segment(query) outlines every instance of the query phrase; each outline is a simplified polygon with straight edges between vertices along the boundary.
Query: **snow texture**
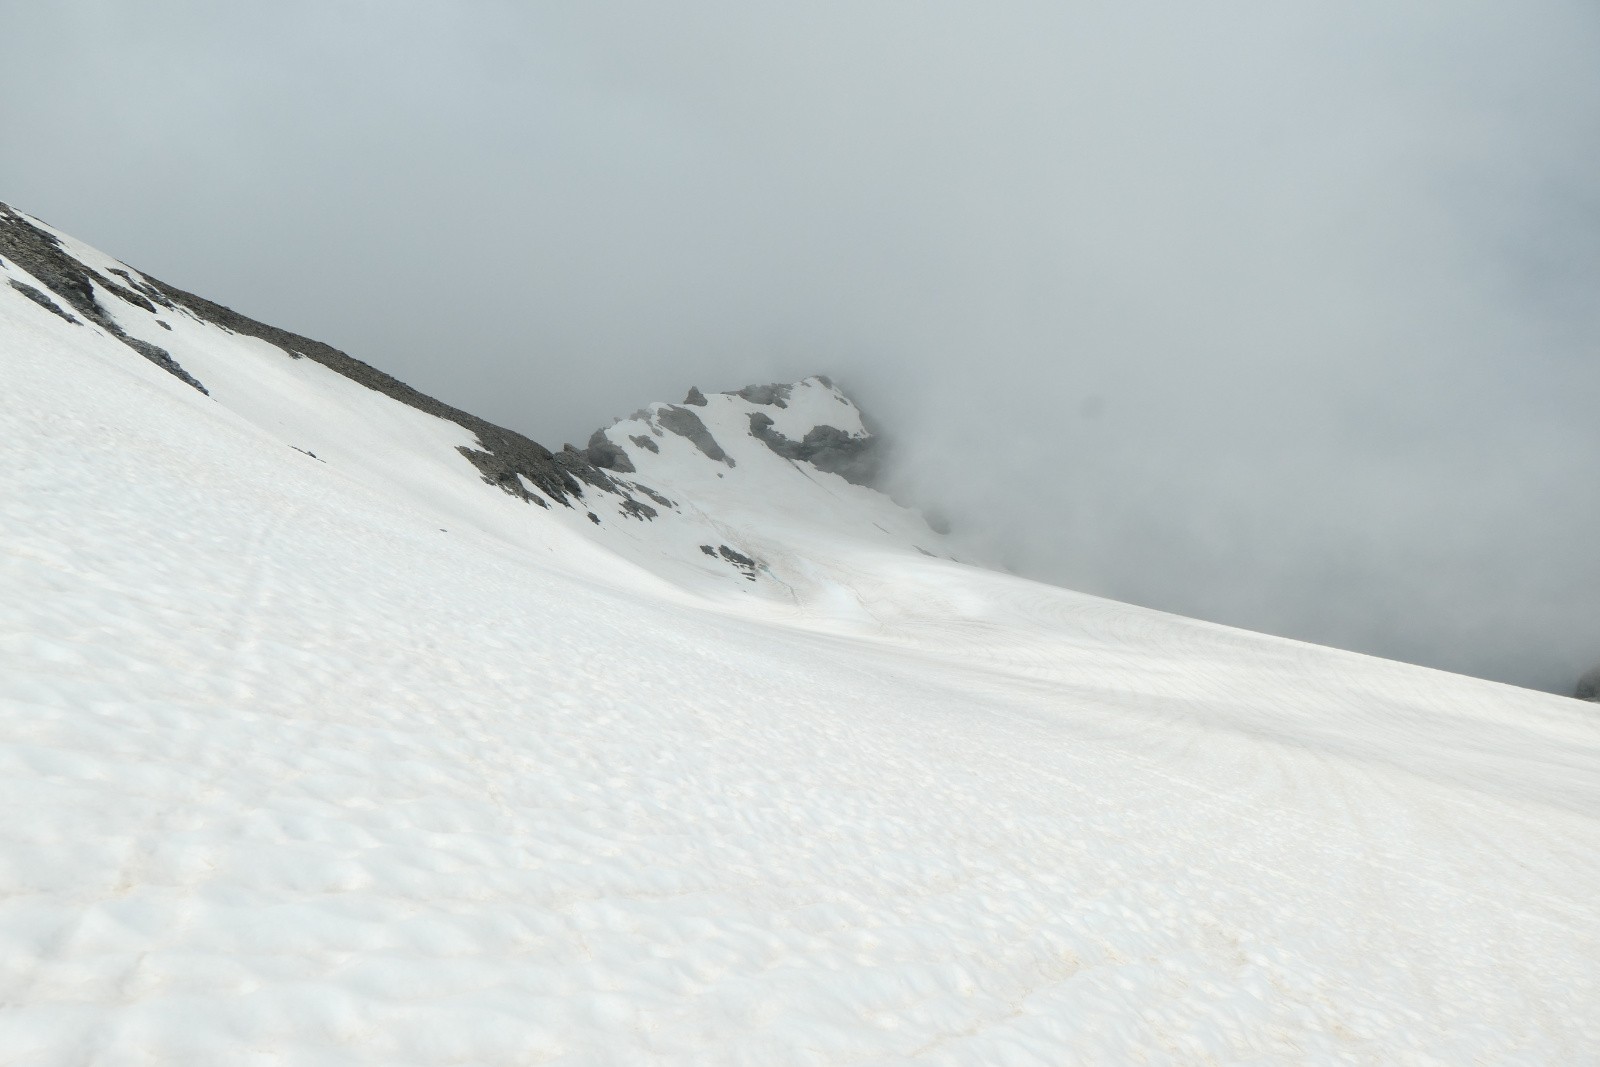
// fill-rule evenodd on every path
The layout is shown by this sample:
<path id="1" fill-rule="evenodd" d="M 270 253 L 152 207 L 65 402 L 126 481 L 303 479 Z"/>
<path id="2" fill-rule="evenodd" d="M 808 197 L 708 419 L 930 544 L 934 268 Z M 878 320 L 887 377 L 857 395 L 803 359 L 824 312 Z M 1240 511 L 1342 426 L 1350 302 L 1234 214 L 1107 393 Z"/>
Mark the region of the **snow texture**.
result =
<path id="1" fill-rule="evenodd" d="M 629 513 L 622 494 L 586 486 L 574 507 L 488 486 L 461 454 L 474 432 L 183 308 L 101 301 L 120 332 L 159 346 L 211 391 L 206 397 L 114 336 L 0 283 L 0 432 L 0 804 L 0 1064 L 74 1064 L 1577 1064 L 1600 1060 L 1600 722 L 1593 705 L 1141 610 L 955 563 L 921 519 L 871 490 L 781 456 L 749 434 L 756 410 L 792 441 L 823 425 L 865 433 L 850 402 L 821 378 L 793 384 L 781 406 L 718 393 L 691 409 L 733 466 L 661 426 L 662 404 L 608 429 L 658 516 Z M 7 259 L 4 279 L 42 293 L 44 283 Z M 69 243 L 96 271 L 131 269 Z M 750 559 L 753 583 L 719 549 Z"/>

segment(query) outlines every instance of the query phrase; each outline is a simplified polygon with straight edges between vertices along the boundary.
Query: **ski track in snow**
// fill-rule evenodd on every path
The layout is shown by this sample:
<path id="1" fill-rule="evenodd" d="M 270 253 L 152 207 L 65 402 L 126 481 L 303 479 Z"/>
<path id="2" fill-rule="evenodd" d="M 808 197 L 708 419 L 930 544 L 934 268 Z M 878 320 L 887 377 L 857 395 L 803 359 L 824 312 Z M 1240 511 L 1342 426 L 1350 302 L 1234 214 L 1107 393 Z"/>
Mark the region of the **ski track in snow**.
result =
<path id="1" fill-rule="evenodd" d="M 320 465 L 136 357 L 17 299 L 2 304 L 0 534 L 0 891 L 0 1064 L 797 1064 L 1600 1063 L 1600 731 L 1592 708 L 1573 701 L 1166 616 L 841 536 L 763 528 L 755 511 L 725 520 L 792 581 L 798 603 L 679 590 L 596 548 L 553 516 L 426 463 L 455 461 L 424 415 L 394 419 L 430 460 L 399 458 L 409 495 L 384 491 L 336 441 L 310 441 Z M 227 399 L 229 368 L 184 345 L 204 325 L 179 321 L 167 343 L 184 366 Z M 274 355 L 264 370 L 318 387 L 320 369 Z"/>

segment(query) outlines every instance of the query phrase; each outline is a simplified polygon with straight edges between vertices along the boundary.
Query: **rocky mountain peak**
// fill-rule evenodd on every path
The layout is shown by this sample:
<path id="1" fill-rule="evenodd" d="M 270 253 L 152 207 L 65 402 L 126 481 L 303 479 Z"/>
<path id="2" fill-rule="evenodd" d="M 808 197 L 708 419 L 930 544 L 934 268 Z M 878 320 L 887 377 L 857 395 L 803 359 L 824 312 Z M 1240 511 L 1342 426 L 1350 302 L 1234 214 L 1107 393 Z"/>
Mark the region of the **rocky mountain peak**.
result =
<path id="1" fill-rule="evenodd" d="M 738 464 L 716 433 L 752 438 L 783 459 L 837 475 L 856 485 L 876 487 L 882 471 L 883 440 L 871 431 L 858 406 L 823 374 L 788 383 L 753 384 L 734 390 L 709 395 L 692 386 L 681 404 L 657 404 L 592 435 L 584 455 L 596 467 L 631 473 L 638 469 L 633 452 L 641 450 L 659 455 L 660 447 L 656 440 L 663 430 L 686 439 L 709 460 L 732 467 Z M 719 429 L 713 432 L 704 416 L 691 408 L 707 413 L 715 407 Z"/>

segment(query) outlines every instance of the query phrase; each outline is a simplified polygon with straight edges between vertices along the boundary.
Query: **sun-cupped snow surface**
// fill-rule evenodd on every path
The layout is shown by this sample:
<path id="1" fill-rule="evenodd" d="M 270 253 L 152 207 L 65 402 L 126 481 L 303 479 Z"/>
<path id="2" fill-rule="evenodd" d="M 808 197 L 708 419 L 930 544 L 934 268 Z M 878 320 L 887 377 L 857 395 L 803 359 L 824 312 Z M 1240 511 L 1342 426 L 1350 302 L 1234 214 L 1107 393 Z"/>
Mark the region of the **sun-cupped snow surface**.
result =
<path id="1" fill-rule="evenodd" d="M 0 800 L 0 1064 L 1582 1064 L 1600 1059 L 1600 738 L 1592 705 L 1161 615 L 927 557 L 910 548 L 913 524 L 878 537 L 847 504 L 858 485 L 750 496 L 767 478 L 813 476 L 737 430 L 741 398 L 693 408 L 737 463 L 662 466 L 660 490 L 769 553 L 791 594 L 734 598 L 721 577 L 628 564 L 581 514 L 530 506 L 450 468 L 461 428 L 363 395 L 318 366 L 214 339 L 177 315 L 163 346 L 213 392 L 206 397 L 107 335 L 0 286 Z M 638 464 L 639 480 L 687 439 L 667 433 Z"/>

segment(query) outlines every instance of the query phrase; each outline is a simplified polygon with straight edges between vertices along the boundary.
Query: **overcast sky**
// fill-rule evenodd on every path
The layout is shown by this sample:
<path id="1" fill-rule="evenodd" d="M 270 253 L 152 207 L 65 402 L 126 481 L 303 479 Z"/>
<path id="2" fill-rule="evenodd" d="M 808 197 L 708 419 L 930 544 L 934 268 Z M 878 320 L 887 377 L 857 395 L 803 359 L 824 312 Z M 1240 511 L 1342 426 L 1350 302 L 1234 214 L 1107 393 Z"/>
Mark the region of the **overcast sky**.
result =
<path id="1" fill-rule="evenodd" d="M 1024 574 L 1145 605 L 1563 692 L 1600 653 L 1600 11 L 1592 0 L 1048 3 L 205 3 L 55 0 L 10 6 L 0 38 L 0 197 L 163 279 L 337 346 L 443 398 L 557 447 L 650 401 L 821 371 L 835 375 L 895 435 L 905 478 Z"/>

